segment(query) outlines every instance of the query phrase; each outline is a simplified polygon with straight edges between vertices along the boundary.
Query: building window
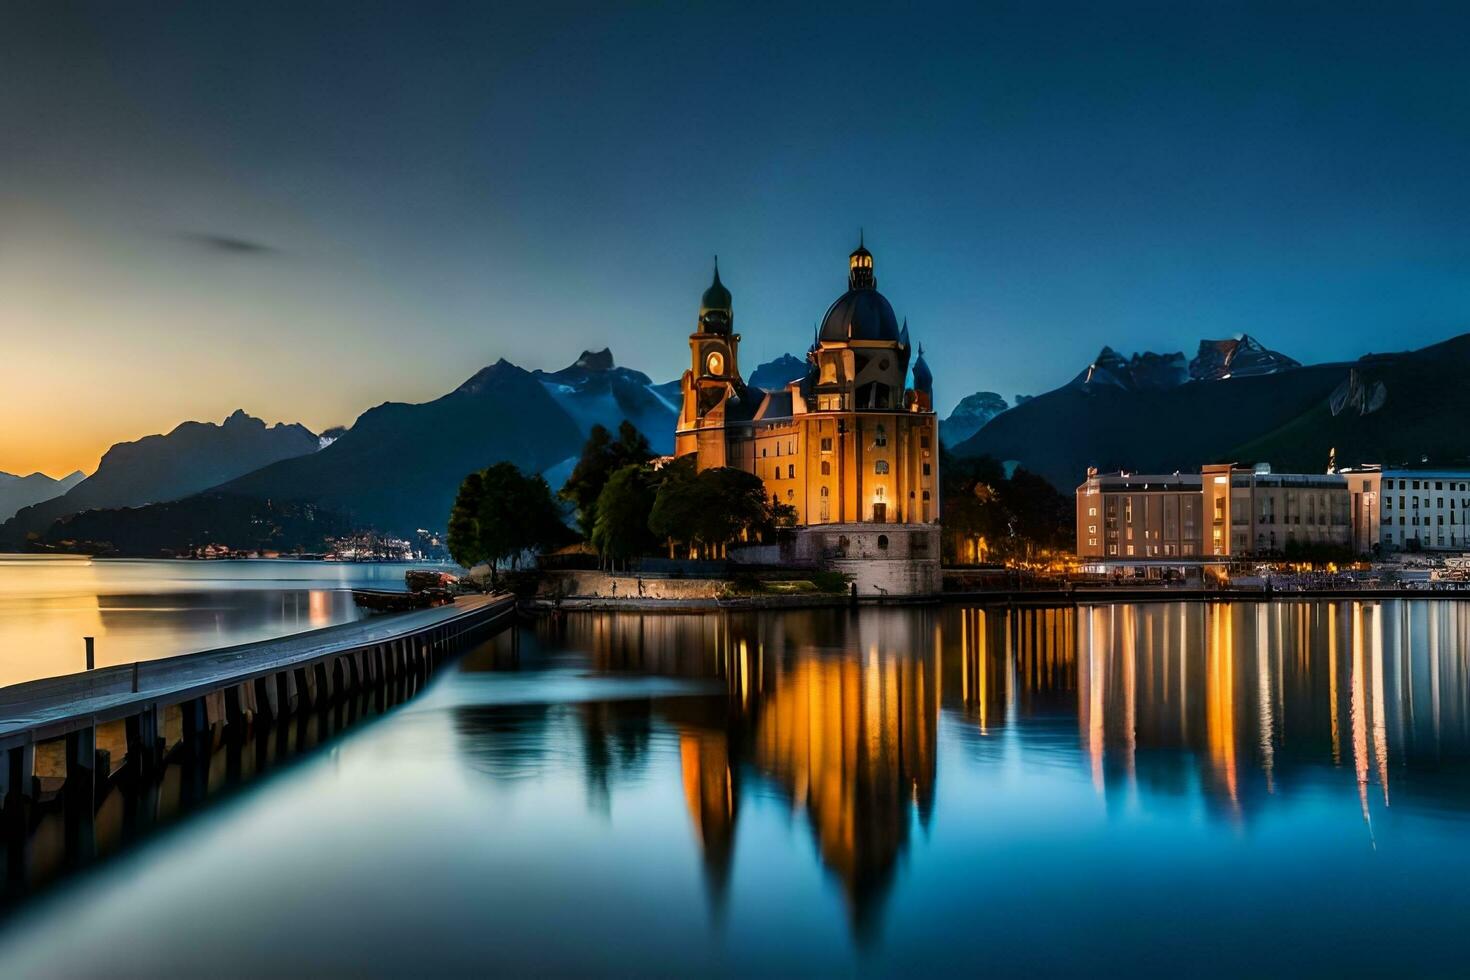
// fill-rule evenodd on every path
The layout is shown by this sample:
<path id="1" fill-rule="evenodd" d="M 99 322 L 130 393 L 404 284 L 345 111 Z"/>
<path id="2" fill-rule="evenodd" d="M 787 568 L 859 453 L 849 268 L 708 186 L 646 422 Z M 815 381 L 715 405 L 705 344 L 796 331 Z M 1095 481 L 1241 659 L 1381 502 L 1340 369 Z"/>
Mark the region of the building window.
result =
<path id="1" fill-rule="evenodd" d="M 888 461 L 881 459 L 874 461 L 874 472 L 878 475 L 885 475 L 889 473 L 889 465 Z"/>
<path id="2" fill-rule="evenodd" d="M 931 476 L 931 464 L 928 462 L 924 462 L 922 465 L 922 474 L 925 476 Z"/>
<path id="3" fill-rule="evenodd" d="M 820 464 L 820 473 L 824 476 L 830 476 L 831 472 L 831 465 L 829 461 L 823 460 Z"/>
<path id="4" fill-rule="evenodd" d="M 923 490 L 922 493 L 922 500 L 927 501 L 931 500 L 931 495 L 929 490 Z"/>
<path id="5" fill-rule="evenodd" d="M 881 550 L 887 550 L 889 543 L 887 535 L 880 534 L 877 538 L 877 547 Z"/>
<path id="6" fill-rule="evenodd" d="M 788 464 L 788 469 L 787 474 L 788 478 L 794 478 L 794 464 Z"/>
<path id="7" fill-rule="evenodd" d="M 829 495 L 829 488 L 826 486 L 822 486 L 819 492 L 819 496 L 826 499 Z"/>
<path id="8" fill-rule="evenodd" d="M 886 427 L 882 424 L 878 424 L 875 431 L 874 444 L 875 447 L 887 447 L 887 442 Z"/>
<path id="9" fill-rule="evenodd" d="M 829 437 L 823 437 L 820 441 L 820 452 L 829 453 L 832 451 L 832 439 Z"/>
<path id="10" fill-rule="evenodd" d="M 931 445 L 930 440 L 930 436 L 926 434 L 920 435 L 920 448 L 926 450 L 930 449 Z"/>

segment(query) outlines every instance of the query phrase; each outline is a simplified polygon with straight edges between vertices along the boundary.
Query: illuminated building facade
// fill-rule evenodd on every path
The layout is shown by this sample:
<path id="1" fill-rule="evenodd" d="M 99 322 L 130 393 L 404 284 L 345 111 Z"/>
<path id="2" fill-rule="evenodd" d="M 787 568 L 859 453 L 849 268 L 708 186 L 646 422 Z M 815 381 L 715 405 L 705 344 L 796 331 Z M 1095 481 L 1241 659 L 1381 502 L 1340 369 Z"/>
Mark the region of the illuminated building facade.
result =
<path id="1" fill-rule="evenodd" d="M 1408 550 L 1470 551 L 1470 470 L 1421 470 L 1387 469 L 1372 464 L 1340 471 L 1349 482 L 1353 498 L 1355 537 L 1360 551 L 1368 552 L 1375 546 L 1385 552 Z"/>
<path id="2" fill-rule="evenodd" d="M 1200 551 L 1201 512 L 1200 477 L 1196 475 L 1141 475 L 1121 473 L 1099 475 L 1093 470 L 1076 494 L 1077 553 L 1079 557 L 1152 558 L 1196 557 Z"/>
<path id="3" fill-rule="evenodd" d="M 1346 478 L 1338 474 L 1278 474 L 1266 467 L 1244 468 L 1230 463 L 1204 466 L 1201 473 L 1205 512 L 1209 530 L 1205 544 L 1208 555 L 1223 556 L 1285 553 L 1296 547 L 1324 547 L 1350 549 L 1354 542 L 1351 501 Z"/>
<path id="4" fill-rule="evenodd" d="M 1372 542 L 1363 528 L 1369 512 L 1361 486 L 1350 487 L 1344 474 L 1274 474 L 1268 466 L 1244 467 L 1229 463 L 1204 466 L 1199 474 L 1088 473 L 1086 481 L 1076 489 L 1076 552 L 1079 557 L 1100 559 L 1103 563 L 1184 559 L 1195 561 L 1249 556 L 1290 555 L 1297 549 L 1342 549 L 1366 554 Z M 1374 500 L 1377 492 L 1369 490 L 1367 500 Z"/>
<path id="5" fill-rule="evenodd" d="M 807 354 L 808 374 L 775 392 L 746 385 L 738 368 L 740 334 L 735 332 L 732 296 L 716 272 L 703 296 L 696 328 L 689 338 L 690 364 L 681 381 L 682 405 L 676 428 L 675 457 L 695 456 L 697 468 L 735 467 L 759 476 L 771 496 L 794 509 L 800 530 L 792 557 L 825 559 L 856 576 L 862 592 L 933 592 L 939 589 L 939 455 L 932 375 L 921 352 L 913 352 L 906 321 L 901 326 L 888 300 L 877 289 L 872 255 L 862 244 L 849 255 L 848 290 L 828 308 Z"/>

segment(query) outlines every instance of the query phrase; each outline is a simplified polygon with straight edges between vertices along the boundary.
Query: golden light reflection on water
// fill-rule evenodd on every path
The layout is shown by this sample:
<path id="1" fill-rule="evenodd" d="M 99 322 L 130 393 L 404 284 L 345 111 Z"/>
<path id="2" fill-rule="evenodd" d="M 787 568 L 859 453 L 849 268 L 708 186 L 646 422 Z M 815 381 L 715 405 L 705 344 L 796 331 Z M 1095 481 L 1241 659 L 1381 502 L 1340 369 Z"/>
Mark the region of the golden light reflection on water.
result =
<path id="1" fill-rule="evenodd" d="M 1065 716 L 1075 719 L 1076 766 L 1100 799 L 1140 790 L 1198 793 L 1212 812 L 1232 825 L 1252 819 L 1268 800 L 1343 765 L 1340 717 L 1347 719 L 1354 806 L 1370 824 L 1374 805 L 1388 806 L 1394 766 L 1470 755 L 1470 684 L 1464 662 L 1470 615 L 1461 603 L 1279 602 L 1099 606 L 1032 610 L 981 609 L 818 611 L 780 615 L 664 616 L 572 615 L 559 626 L 542 624 L 564 645 L 589 651 L 596 670 L 718 680 L 725 694 L 705 709 L 663 707 L 677 727 L 684 799 L 715 893 L 728 875 L 744 779 L 777 789 L 810 826 L 823 864 L 841 884 L 857 926 L 873 918 L 915 825 L 927 824 L 941 777 L 938 748 L 944 726 L 987 740 Z M 1054 744 L 1020 739 L 1015 751 L 1057 754 Z"/>

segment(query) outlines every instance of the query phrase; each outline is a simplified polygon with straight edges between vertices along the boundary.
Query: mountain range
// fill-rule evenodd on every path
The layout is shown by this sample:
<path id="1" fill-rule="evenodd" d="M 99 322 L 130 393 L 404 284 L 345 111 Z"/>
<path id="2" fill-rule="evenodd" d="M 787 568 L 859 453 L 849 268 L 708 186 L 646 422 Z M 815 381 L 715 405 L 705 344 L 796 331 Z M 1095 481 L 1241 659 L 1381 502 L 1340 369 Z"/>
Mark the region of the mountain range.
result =
<path id="1" fill-rule="evenodd" d="M 1010 407 L 1004 397 L 994 392 L 982 391 L 965 396 L 956 406 L 949 416 L 939 422 L 939 435 L 942 445 L 951 448 L 969 438 L 992 419 Z"/>
<path id="2" fill-rule="evenodd" d="M 1073 386 L 1104 385 L 1131 390 L 1157 390 L 1171 388 L 1192 381 L 1206 381 L 1267 375 L 1302 366 L 1295 359 L 1269 349 L 1246 333 L 1232 338 L 1200 341 L 1196 357 L 1186 362 L 1183 352 L 1161 354 L 1152 352 L 1135 353 L 1129 359 L 1106 345 L 1097 358 L 1072 380 Z"/>
<path id="3" fill-rule="evenodd" d="M 632 420 L 660 453 L 671 451 L 680 382 L 654 383 L 645 374 L 616 364 L 610 351 L 589 351 L 561 371 L 529 371 L 501 359 L 437 400 L 416 404 L 386 402 L 363 413 L 353 425 L 318 436 L 298 424 L 269 426 L 239 411 L 219 425 L 195 422 L 109 450 L 96 473 L 55 497 L 23 508 L 0 529 L 0 543 L 15 547 L 31 535 L 50 541 L 85 540 L 148 550 L 182 544 L 169 538 L 170 520 L 197 536 L 209 527 L 280 526 L 272 546 L 289 547 L 290 532 L 319 536 L 326 527 L 370 528 L 409 537 L 416 529 L 441 529 L 463 474 L 503 460 L 546 476 L 555 489 L 565 480 L 592 426 Z M 1403 463 L 1428 458 L 1441 463 L 1470 458 L 1470 435 L 1460 423 L 1470 405 L 1460 380 L 1470 373 L 1470 334 L 1415 352 L 1370 355 L 1355 362 L 1304 366 L 1244 335 L 1224 341 L 1202 341 L 1196 358 L 1147 352 L 1126 358 L 1108 348 L 1070 382 L 1040 396 L 1016 396 L 1013 406 L 993 391 L 969 394 L 941 424 L 941 437 L 955 454 L 1015 461 L 1065 490 L 1079 483 L 1088 468 L 1170 471 L 1213 461 L 1269 462 L 1281 469 L 1321 471 L 1334 447 L 1338 461 Z M 805 360 L 787 354 L 756 368 L 749 376 L 756 387 L 779 388 L 805 372 Z M 162 506 L 203 492 L 213 496 L 181 507 Z"/>
<path id="4" fill-rule="evenodd" d="M 239 409 L 219 424 L 191 421 L 180 424 L 167 434 L 147 436 L 135 441 L 116 444 L 104 454 L 96 471 L 59 495 L 20 509 L 0 529 L 0 542 L 22 543 L 28 534 L 46 530 L 57 519 L 91 509 L 129 507 L 176 500 L 217 485 L 281 459 L 318 451 L 319 437 L 300 424 L 269 425 Z"/>
<path id="5" fill-rule="evenodd" d="M 1246 337 L 1224 342 L 1202 341 L 1199 355 L 1189 365 L 1189 380 L 1164 381 L 1155 367 L 1172 356 L 1102 357 L 1068 384 L 1001 413 L 952 450 L 958 455 L 1013 460 L 1066 491 L 1082 482 L 1089 466 L 1157 473 L 1193 469 L 1210 461 L 1267 462 L 1284 471 L 1323 472 L 1332 452 L 1340 464 L 1363 462 L 1461 464 L 1470 457 L 1470 431 L 1462 424 L 1470 410 L 1470 392 L 1462 382 L 1470 371 L 1469 333 L 1418 351 L 1368 355 L 1357 361 L 1305 366 Z"/>
<path id="6" fill-rule="evenodd" d="M 79 470 L 59 479 L 55 479 L 45 474 L 38 472 L 23 476 L 0 472 L 0 521 L 7 520 L 20 509 L 62 495 L 84 479 L 86 475 Z"/>

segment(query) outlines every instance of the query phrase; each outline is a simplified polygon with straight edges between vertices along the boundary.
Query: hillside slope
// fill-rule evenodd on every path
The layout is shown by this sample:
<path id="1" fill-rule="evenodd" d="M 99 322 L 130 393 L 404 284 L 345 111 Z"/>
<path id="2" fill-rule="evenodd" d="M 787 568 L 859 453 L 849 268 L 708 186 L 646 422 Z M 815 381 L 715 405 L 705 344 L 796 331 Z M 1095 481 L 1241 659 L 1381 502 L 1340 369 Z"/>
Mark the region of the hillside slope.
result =
<path id="1" fill-rule="evenodd" d="M 366 412 L 336 442 L 309 456 L 285 460 L 220 485 L 222 493 L 320 504 L 356 525 L 408 535 L 418 528 L 442 528 L 464 475 L 501 460 L 536 473 L 577 452 L 584 438 L 580 428 L 533 374 L 503 360 L 475 374 L 456 390 L 433 401 L 419 404 L 385 403 Z"/>
<path id="2" fill-rule="evenodd" d="M 1325 400 L 1347 372 L 1344 364 L 1298 368 L 1272 375 L 1190 383 L 1163 389 L 1128 390 L 1112 386 L 1066 386 L 1038 396 L 997 416 L 953 451 L 960 456 L 988 455 L 1001 460 L 1015 460 L 1066 492 L 1082 482 L 1090 465 L 1104 471 L 1122 469 L 1163 473 L 1196 468 L 1202 463 L 1226 459 L 1240 445 L 1268 434 Z M 1325 467 L 1325 451 L 1315 469 Z"/>
<path id="3" fill-rule="evenodd" d="M 1313 471 L 1322 469 L 1333 449 L 1340 465 L 1361 463 L 1463 465 L 1470 459 L 1470 362 L 1470 334 L 1419 350 L 1396 354 L 1367 356 L 1341 372 L 1338 384 L 1331 394 L 1269 432 L 1241 442 L 1234 450 L 1235 459 L 1269 461 L 1279 469 Z"/>
<path id="4" fill-rule="evenodd" d="M 959 455 L 1015 460 L 1067 491 L 1082 481 L 1089 465 L 1104 470 L 1171 472 L 1220 461 L 1269 462 L 1279 470 L 1324 471 L 1334 448 L 1338 464 L 1377 462 L 1400 464 L 1426 459 L 1443 465 L 1470 460 L 1470 390 L 1462 380 L 1470 375 L 1470 334 L 1417 351 L 1369 355 L 1358 361 L 1281 369 L 1265 375 L 1194 381 L 1164 389 L 1127 389 L 1112 385 L 1072 384 L 1041 395 L 998 416 L 954 450 Z"/>
<path id="5" fill-rule="evenodd" d="M 60 496 L 86 478 L 84 473 L 76 471 L 58 480 L 39 472 L 23 476 L 0 472 L 0 521 L 8 520 L 20 509 Z"/>
<path id="6" fill-rule="evenodd" d="M 239 409 L 219 424 L 187 421 L 167 433 L 113 445 L 102 458 L 97 471 L 60 496 L 20 510 L 0 531 L 0 540 L 23 540 L 28 532 L 41 532 L 60 517 L 91 509 L 131 507 L 179 499 L 277 461 L 316 452 L 320 443 L 317 436 L 300 424 L 267 424 Z"/>

